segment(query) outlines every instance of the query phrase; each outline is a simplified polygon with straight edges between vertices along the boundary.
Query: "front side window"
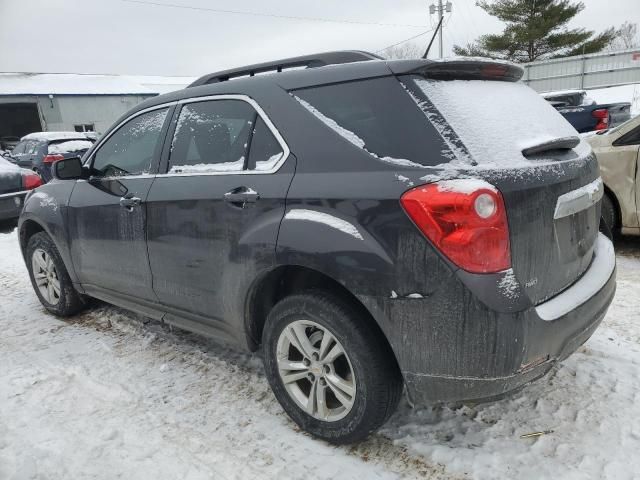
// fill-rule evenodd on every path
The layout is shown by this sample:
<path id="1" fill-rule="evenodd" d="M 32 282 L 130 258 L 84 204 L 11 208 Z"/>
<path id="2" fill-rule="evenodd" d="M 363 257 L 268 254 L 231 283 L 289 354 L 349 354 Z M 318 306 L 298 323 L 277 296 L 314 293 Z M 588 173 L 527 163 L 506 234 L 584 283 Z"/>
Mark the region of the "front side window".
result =
<path id="1" fill-rule="evenodd" d="M 169 173 L 195 173 L 241 171 L 245 168 L 246 159 L 251 135 L 256 121 L 257 113 L 248 103 L 238 100 L 213 100 L 188 104 L 183 107 L 178 118 L 169 159 Z"/>
<path id="2" fill-rule="evenodd" d="M 154 156 L 159 143 L 161 131 L 168 112 L 168 107 L 143 114 L 134 118 L 121 127 L 102 144 L 93 157 L 92 169 L 94 173 L 106 176 L 118 176 L 142 174 L 150 171 Z"/>

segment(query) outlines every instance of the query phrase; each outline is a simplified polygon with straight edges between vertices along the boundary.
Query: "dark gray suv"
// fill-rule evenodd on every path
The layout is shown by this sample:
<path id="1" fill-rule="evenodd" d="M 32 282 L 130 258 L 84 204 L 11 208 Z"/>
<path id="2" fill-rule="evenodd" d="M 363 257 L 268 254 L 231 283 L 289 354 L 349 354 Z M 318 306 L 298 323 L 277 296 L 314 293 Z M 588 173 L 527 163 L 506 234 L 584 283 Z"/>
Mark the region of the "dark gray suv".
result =
<path id="1" fill-rule="evenodd" d="M 93 296 L 181 328 L 218 338 L 252 351 L 262 348 L 266 375 L 279 402 L 295 422 L 313 435 L 337 443 L 359 441 L 385 422 L 393 412 L 405 386 L 412 403 L 486 400 L 508 393 L 540 377 L 589 338 L 605 315 L 615 291 L 615 257 L 610 240 L 598 230 L 603 189 L 595 157 L 569 124 L 544 100 L 519 81 L 521 68 L 492 60 L 384 61 L 364 52 L 334 52 L 251 66 L 208 75 L 183 90 L 145 101 L 124 116 L 80 159 L 64 159 L 54 164 L 54 180 L 28 196 L 19 223 L 20 243 L 35 291 L 45 308 L 57 315 L 73 315 Z"/>

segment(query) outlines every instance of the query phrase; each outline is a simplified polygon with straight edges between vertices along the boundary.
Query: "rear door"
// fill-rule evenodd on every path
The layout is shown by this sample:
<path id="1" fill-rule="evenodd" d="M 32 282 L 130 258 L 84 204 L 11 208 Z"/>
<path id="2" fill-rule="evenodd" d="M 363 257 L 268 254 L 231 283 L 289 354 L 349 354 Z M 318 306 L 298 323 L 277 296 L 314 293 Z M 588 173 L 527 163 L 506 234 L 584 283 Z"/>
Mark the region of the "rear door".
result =
<path id="1" fill-rule="evenodd" d="M 81 282 L 89 293 L 100 289 L 155 302 L 146 246 L 146 209 L 145 202 L 155 174 L 167 126 L 170 108 L 164 107 L 138 114 L 124 123 L 101 143 L 88 160 L 93 176 L 87 181 L 78 179 L 69 203 L 69 233 L 73 264 Z"/>
<path id="2" fill-rule="evenodd" d="M 160 302 L 179 311 L 193 314 L 195 318 L 206 317 L 203 321 L 221 325 L 239 320 L 245 293 L 251 283 L 260 273 L 275 263 L 275 248 L 279 225 L 284 213 L 286 193 L 292 179 L 295 166 L 283 139 L 256 103 L 244 96 L 219 96 L 184 104 L 175 116 L 173 129 L 169 133 L 163 166 L 148 196 L 148 248 L 154 290 Z"/>

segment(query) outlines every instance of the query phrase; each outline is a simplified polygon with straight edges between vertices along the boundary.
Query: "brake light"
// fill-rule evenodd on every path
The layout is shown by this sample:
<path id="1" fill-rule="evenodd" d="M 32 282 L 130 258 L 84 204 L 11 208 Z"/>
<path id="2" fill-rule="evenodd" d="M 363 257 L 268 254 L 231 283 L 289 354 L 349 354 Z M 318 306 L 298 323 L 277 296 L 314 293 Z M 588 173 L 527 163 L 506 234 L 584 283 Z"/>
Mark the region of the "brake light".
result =
<path id="1" fill-rule="evenodd" d="M 43 163 L 46 164 L 52 164 L 57 161 L 64 159 L 64 156 L 60 154 L 48 154 L 50 155 L 46 155 L 43 159 Z"/>
<path id="2" fill-rule="evenodd" d="M 31 190 L 40 186 L 44 184 L 40 176 L 34 172 L 27 172 L 22 174 L 22 185 L 25 190 Z"/>
<path id="3" fill-rule="evenodd" d="M 609 128 L 609 123 L 610 117 L 608 109 L 597 109 L 592 112 L 592 116 L 598 120 L 594 130 L 604 130 Z"/>
<path id="4" fill-rule="evenodd" d="M 420 230 L 434 245 L 442 253 L 460 268 L 473 273 L 494 273 L 510 268 L 511 264 L 509 233 L 505 207 L 502 195 L 495 187 L 481 180 L 451 180 L 417 187 L 404 193 L 401 198 L 401 204 L 406 212 Z"/>

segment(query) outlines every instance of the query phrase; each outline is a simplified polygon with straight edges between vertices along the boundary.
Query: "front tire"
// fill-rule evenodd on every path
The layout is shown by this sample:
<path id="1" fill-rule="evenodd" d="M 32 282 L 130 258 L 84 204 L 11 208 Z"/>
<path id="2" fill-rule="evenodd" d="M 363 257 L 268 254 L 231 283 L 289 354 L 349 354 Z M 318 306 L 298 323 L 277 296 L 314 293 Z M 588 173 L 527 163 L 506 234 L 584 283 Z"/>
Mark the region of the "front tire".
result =
<path id="1" fill-rule="evenodd" d="M 85 305 L 84 299 L 74 288 L 65 266 L 55 245 L 51 238 L 45 232 L 40 232 L 33 235 L 28 241 L 26 253 L 26 262 L 32 284 L 38 298 L 42 304 L 47 310 L 55 315 L 63 317 L 73 315 L 82 310 Z"/>
<path id="2" fill-rule="evenodd" d="M 290 296 L 277 303 L 268 315 L 263 334 L 263 351 L 266 374 L 276 397 L 289 416 L 304 430 L 315 436 L 336 444 L 352 443 L 363 439 L 382 425 L 396 409 L 403 389 L 402 377 L 388 344 L 363 315 L 348 302 L 332 295 L 315 291 Z"/>

